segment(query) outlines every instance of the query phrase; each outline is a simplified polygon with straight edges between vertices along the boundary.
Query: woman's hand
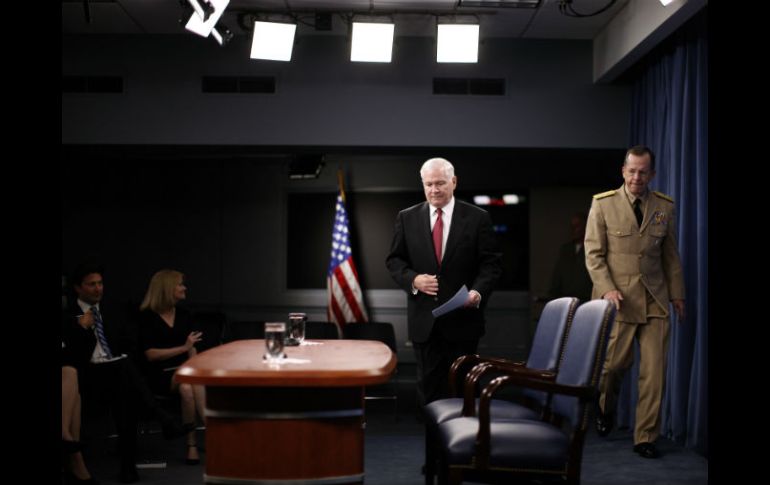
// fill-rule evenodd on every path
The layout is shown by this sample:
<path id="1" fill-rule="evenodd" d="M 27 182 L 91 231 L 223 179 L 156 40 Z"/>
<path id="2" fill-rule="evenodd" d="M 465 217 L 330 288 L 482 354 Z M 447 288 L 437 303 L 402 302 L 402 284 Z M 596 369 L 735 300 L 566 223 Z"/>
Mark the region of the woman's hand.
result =
<path id="1" fill-rule="evenodd" d="M 202 340 L 202 332 L 198 331 L 192 331 L 188 336 L 186 342 L 186 347 L 188 350 L 194 347 L 195 343 L 196 343 Z"/>

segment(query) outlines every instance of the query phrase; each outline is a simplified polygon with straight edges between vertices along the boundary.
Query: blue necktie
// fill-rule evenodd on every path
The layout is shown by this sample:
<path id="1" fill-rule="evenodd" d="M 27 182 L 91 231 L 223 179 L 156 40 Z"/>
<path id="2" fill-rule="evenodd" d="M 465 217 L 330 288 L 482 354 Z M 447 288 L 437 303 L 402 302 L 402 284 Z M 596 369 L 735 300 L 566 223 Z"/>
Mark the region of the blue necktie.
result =
<path id="1" fill-rule="evenodd" d="M 103 323 L 101 315 L 96 306 L 92 306 L 91 310 L 94 317 L 95 325 L 95 331 L 100 344 L 105 353 L 107 357 L 111 359 L 113 356 L 110 349 L 104 334 Z"/>

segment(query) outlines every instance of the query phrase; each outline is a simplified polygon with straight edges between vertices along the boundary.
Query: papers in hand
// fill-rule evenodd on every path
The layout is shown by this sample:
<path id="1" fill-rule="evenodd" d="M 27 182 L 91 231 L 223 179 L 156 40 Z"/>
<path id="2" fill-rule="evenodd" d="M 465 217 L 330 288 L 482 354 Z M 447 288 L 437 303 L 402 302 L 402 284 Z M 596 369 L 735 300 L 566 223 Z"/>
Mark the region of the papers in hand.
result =
<path id="1" fill-rule="evenodd" d="M 468 299 L 469 293 L 466 285 L 463 285 L 452 298 L 432 311 L 434 318 L 437 318 L 454 310 L 463 306 Z"/>

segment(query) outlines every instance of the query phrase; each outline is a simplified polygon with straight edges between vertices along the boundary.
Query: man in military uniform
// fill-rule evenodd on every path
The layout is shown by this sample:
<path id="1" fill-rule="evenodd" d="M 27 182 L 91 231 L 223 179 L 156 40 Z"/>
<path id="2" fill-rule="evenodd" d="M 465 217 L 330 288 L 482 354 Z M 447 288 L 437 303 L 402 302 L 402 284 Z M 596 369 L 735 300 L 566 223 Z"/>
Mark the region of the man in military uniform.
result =
<path id="1" fill-rule="evenodd" d="M 586 266 L 593 282 L 592 297 L 611 300 L 618 310 L 608 343 L 600 386 L 601 393 L 597 409 L 596 428 L 600 436 L 606 436 L 612 429 L 617 394 L 620 387 L 622 374 L 633 363 L 633 340 L 638 339 L 640 350 L 638 391 L 633 450 L 645 458 L 657 458 L 655 443 L 660 429 L 660 404 L 664 387 L 669 329 L 669 300 L 673 306 L 681 322 L 685 316 L 683 275 L 676 240 L 675 206 L 671 198 L 661 193 L 648 191 L 648 185 L 655 174 L 655 158 L 651 150 L 644 146 L 635 146 L 627 151 L 622 171 L 624 185 L 618 189 L 594 195 L 587 223 L 585 239 Z"/>

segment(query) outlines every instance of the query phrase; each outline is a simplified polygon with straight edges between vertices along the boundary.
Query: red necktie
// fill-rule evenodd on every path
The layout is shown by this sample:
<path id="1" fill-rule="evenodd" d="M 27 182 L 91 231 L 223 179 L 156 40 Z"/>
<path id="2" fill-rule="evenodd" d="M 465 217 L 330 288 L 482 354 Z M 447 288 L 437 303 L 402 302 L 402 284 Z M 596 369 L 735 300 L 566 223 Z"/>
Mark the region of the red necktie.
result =
<path id="1" fill-rule="evenodd" d="M 437 218 L 433 228 L 432 237 L 433 239 L 434 249 L 437 261 L 440 266 L 442 255 L 443 230 L 442 211 L 439 207 L 436 211 L 437 215 Z"/>

